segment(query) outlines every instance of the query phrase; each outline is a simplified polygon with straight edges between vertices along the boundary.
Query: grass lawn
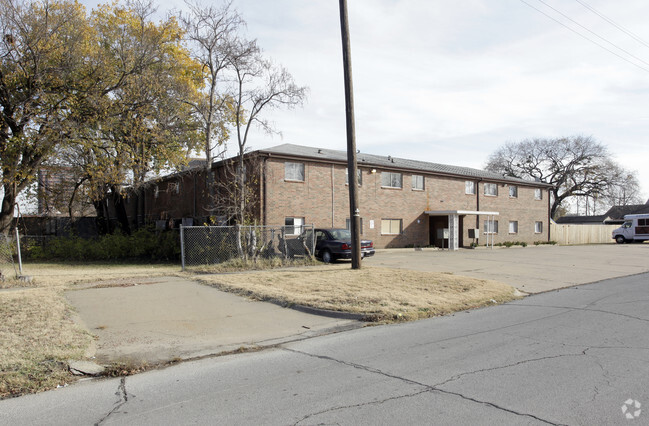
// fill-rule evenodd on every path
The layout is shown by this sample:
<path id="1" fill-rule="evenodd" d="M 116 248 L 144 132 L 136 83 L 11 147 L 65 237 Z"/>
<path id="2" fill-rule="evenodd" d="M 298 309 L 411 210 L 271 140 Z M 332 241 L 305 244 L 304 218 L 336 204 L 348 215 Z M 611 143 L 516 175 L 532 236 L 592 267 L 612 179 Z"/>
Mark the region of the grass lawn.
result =
<path id="1" fill-rule="evenodd" d="M 271 300 L 287 305 L 298 304 L 324 309 L 365 314 L 367 320 L 384 322 L 410 320 L 439 315 L 508 301 L 516 298 L 514 289 L 507 285 L 491 281 L 445 274 L 367 267 L 360 270 L 351 270 L 349 264 L 307 266 L 294 268 L 230 273 L 210 274 L 210 267 L 180 273 L 180 265 L 96 264 L 25 263 L 24 274 L 32 278 L 31 282 L 11 280 L 0 283 L 0 398 L 41 391 L 70 383 L 76 379 L 68 370 L 68 360 L 84 359 L 94 337 L 78 324 L 75 313 L 64 297 L 65 290 L 82 287 L 87 283 L 116 283 L 134 278 L 177 275 L 198 280 L 202 283 L 258 300 Z"/>
<path id="2" fill-rule="evenodd" d="M 296 304 L 322 309 L 365 314 L 367 320 L 385 322 L 417 319 L 447 314 L 453 312 L 506 302 L 516 298 L 515 291 L 511 286 L 497 282 L 442 273 L 422 272 L 366 266 L 359 270 L 352 270 L 348 264 L 321 265 L 286 270 L 262 271 L 209 275 L 196 274 L 192 278 L 205 284 L 254 299 L 278 302 L 288 306 Z"/>

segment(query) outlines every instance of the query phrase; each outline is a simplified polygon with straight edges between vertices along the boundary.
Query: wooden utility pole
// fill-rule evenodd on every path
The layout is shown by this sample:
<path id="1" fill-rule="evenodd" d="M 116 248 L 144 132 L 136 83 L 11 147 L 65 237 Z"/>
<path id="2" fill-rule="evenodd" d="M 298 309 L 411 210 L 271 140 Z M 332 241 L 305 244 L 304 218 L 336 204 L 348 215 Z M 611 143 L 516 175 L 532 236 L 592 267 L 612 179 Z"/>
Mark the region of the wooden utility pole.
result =
<path id="1" fill-rule="evenodd" d="M 361 269 L 361 264 L 360 213 L 358 206 L 357 158 L 356 153 L 355 132 L 353 98 L 353 91 L 351 63 L 351 51 L 349 37 L 349 30 L 347 8 L 346 0 L 340 0 L 340 13 L 343 57 L 345 92 L 346 116 L 347 142 L 348 172 L 348 182 L 350 205 L 350 218 L 352 243 L 352 269 Z"/>

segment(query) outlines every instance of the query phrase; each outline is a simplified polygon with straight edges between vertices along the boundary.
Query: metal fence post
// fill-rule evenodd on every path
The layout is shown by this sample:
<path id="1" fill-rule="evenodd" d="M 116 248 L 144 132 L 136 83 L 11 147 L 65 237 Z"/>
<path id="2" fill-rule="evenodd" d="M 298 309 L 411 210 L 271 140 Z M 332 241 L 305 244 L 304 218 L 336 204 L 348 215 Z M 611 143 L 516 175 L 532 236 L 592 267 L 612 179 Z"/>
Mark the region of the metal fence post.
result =
<path id="1" fill-rule="evenodd" d="M 22 278 L 23 272 L 21 255 L 20 238 L 18 227 L 16 227 L 15 230 L 16 236 L 17 252 L 19 267 L 19 273 Z"/>
<path id="2" fill-rule="evenodd" d="M 182 271 L 186 270 L 185 269 L 185 259 L 184 240 L 184 225 L 180 224 L 180 235 L 181 255 L 181 259 Z"/>

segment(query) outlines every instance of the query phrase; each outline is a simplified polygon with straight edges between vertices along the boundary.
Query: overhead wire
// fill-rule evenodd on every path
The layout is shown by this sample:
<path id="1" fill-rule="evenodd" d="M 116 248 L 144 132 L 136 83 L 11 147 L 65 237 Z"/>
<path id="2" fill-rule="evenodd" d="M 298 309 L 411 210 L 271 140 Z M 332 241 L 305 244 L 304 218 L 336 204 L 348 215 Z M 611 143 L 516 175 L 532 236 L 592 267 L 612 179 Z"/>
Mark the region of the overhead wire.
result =
<path id="1" fill-rule="evenodd" d="M 630 60 L 627 58 L 612 50 L 572 28 L 549 14 L 524 0 L 519 0 L 524 4 L 549 18 L 579 36 L 601 48 L 623 60 L 636 67 L 644 71 L 649 73 L 649 68 L 646 68 L 639 64 Z M 643 63 L 649 65 L 649 63 L 627 52 L 621 48 L 599 36 L 597 36 L 618 49 L 628 54 Z M 573 20 L 545 3 L 541 0 L 537 0 L 561 14 L 563 16 L 576 23 L 576 21 Z M 595 33 L 582 26 L 583 25 L 577 23 L 579 25 L 585 29 L 596 35 Z"/>
<path id="2" fill-rule="evenodd" d="M 600 17 L 601 18 L 621 31 L 645 46 L 649 48 L 649 43 L 643 40 L 642 38 L 631 31 L 623 27 L 605 15 L 583 1 L 581 0 L 574 0 L 578 3 Z"/>

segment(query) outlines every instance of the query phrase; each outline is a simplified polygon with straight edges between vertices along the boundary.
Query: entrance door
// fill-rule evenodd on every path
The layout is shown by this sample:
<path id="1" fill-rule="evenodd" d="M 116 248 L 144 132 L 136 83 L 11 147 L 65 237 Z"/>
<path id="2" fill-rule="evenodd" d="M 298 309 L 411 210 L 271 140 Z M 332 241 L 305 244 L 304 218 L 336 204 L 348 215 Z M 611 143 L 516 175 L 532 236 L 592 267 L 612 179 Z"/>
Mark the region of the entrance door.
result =
<path id="1" fill-rule="evenodd" d="M 448 220 L 448 216 L 429 216 L 429 244 L 436 247 L 443 248 L 448 248 L 448 240 L 443 239 L 443 230 L 448 229 L 449 225 Z"/>

